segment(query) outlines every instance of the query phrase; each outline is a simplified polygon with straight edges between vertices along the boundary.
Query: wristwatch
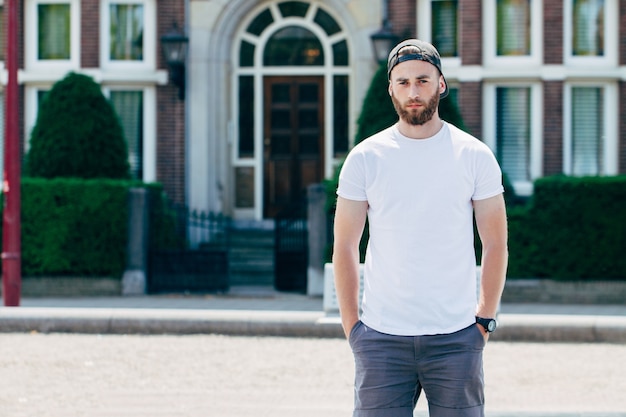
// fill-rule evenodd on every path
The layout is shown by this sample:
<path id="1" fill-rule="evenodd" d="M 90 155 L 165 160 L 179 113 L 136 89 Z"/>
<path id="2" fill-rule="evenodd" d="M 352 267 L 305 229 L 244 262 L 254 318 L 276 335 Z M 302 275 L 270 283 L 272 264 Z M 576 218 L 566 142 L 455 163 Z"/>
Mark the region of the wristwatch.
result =
<path id="1" fill-rule="evenodd" d="M 491 318 L 484 318 L 476 316 L 476 323 L 480 324 L 486 331 L 490 333 L 495 331 L 497 327 L 497 322 L 495 319 Z"/>

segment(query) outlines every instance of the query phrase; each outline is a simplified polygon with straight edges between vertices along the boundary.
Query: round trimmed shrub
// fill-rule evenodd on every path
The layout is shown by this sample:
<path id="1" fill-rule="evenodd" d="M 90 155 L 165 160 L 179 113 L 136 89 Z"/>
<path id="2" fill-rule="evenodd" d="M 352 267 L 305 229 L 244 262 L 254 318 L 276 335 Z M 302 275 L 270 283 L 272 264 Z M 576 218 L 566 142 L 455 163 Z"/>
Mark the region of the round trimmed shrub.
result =
<path id="1" fill-rule="evenodd" d="M 126 179 L 130 177 L 127 145 L 120 121 L 111 104 L 103 95 L 99 85 L 90 77 L 72 72 L 56 83 L 45 96 L 40 106 L 36 123 L 31 135 L 30 149 L 27 155 L 24 171 L 27 176 L 49 178 L 61 177 Z"/>

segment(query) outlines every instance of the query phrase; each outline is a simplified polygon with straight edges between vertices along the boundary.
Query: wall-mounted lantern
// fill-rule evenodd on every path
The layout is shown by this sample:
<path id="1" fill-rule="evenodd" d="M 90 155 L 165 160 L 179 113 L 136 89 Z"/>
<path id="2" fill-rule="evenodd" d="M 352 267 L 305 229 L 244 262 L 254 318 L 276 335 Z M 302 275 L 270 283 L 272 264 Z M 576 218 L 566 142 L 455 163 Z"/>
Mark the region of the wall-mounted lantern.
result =
<path id="1" fill-rule="evenodd" d="M 379 64 L 387 61 L 388 55 L 391 50 L 396 44 L 398 42 L 398 38 L 391 30 L 391 25 L 387 19 L 383 19 L 382 27 L 370 36 L 372 43 L 375 58 Z"/>
<path id="2" fill-rule="evenodd" d="M 188 37 L 177 29 L 177 25 L 175 23 L 172 30 L 161 37 L 161 45 L 164 57 L 170 70 L 170 77 L 171 83 L 178 87 L 179 91 L 179 99 L 184 100 L 185 96 L 185 88 L 186 72 L 185 70 L 188 45 Z"/>

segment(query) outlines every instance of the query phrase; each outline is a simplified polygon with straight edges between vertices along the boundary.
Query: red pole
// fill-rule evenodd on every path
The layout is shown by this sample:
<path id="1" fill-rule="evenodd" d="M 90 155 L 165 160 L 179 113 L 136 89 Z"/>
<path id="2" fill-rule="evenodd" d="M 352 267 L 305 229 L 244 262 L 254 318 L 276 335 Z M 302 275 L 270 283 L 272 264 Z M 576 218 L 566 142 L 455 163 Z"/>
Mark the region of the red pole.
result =
<path id="1" fill-rule="evenodd" d="M 3 188 L 4 200 L 2 248 L 2 278 L 4 306 L 19 306 L 21 290 L 21 222 L 20 215 L 21 207 L 20 186 L 21 156 L 19 141 L 18 116 L 18 90 L 17 77 L 18 63 L 17 46 L 18 42 L 17 35 L 17 0 L 5 0 L 5 9 L 7 13 L 6 50 L 6 64 L 8 79 L 5 91 L 6 98 L 5 111 L 4 175 Z"/>

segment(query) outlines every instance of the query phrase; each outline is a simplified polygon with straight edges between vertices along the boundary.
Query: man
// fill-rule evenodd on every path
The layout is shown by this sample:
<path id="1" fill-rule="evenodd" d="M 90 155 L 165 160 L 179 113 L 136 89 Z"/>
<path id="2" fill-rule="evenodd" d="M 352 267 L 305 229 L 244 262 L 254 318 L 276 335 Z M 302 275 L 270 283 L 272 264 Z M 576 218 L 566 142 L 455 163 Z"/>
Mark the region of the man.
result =
<path id="1" fill-rule="evenodd" d="M 438 112 L 439 99 L 448 95 L 448 85 L 442 73 L 439 53 L 431 44 L 415 39 L 400 42 L 391 52 L 388 59 L 389 93 L 399 117 L 398 123 L 356 145 L 346 159 L 340 175 L 335 223 L 333 260 L 336 289 L 343 328 L 355 358 L 355 416 L 411 417 L 422 389 L 427 397 L 431 417 L 452 416 L 484 416 L 482 353 L 490 331 L 495 330 L 495 317 L 504 284 L 508 256 L 506 219 L 501 172 L 492 152 L 479 140 L 440 119 Z M 369 221 L 369 241 L 365 260 L 363 299 L 359 313 L 359 243 L 367 217 Z M 483 247 L 481 284 L 477 303 L 473 225 L 472 215 L 476 220 Z"/>

